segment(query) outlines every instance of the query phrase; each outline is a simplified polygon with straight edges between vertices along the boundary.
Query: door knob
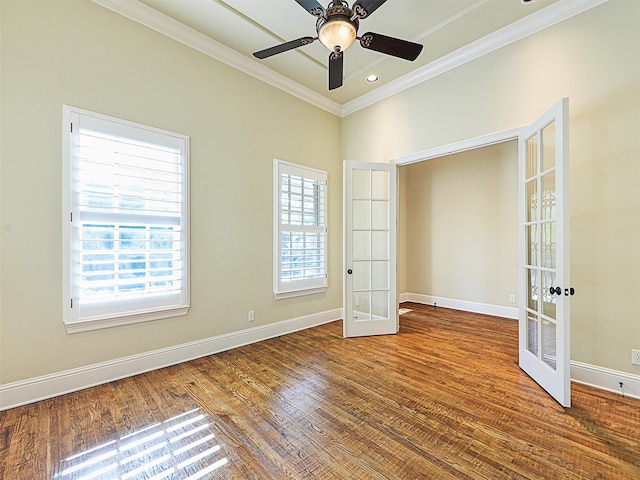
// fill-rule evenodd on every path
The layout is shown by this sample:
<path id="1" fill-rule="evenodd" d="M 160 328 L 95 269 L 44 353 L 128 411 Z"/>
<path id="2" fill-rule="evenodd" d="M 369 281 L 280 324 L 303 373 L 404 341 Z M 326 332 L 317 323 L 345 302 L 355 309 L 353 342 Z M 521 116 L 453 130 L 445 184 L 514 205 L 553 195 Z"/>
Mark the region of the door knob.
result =
<path id="1" fill-rule="evenodd" d="M 568 288 L 570 289 L 565 289 L 565 296 L 569 296 L 569 295 L 573 296 L 575 293 L 575 289 L 572 287 Z"/>
<path id="2" fill-rule="evenodd" d="M 353 272 L 352 269 L 348 269 L 347 272 L 350 276 Z"/>
<path id="3" fill-rule="evenodd" d="M 551 287 L 549 291 L 551 295 L 555 294 L 557 295 L 561 295 L 562 291 L 560 287 Z"/>

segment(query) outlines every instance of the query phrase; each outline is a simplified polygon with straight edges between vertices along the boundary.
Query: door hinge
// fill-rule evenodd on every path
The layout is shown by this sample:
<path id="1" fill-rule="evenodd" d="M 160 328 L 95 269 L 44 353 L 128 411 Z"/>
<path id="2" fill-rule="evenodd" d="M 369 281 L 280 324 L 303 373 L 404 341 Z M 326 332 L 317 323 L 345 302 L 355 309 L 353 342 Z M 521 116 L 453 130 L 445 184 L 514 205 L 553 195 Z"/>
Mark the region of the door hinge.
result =
<path id="1" fill-rule="evenodd" d="M 70 307 L 73 308 L 73 300 L 71 297 L 70 302 Z"/>
<path id="2" fill-rule="evenodd" d="M 70 222 L 73 222 L 73 212 L 70 212 Z"/>
<path id="3" fill-rule="evenodd" d="M 71 121 L 70 126 L 70 132 L 73 133 L 73 124 Z"/>

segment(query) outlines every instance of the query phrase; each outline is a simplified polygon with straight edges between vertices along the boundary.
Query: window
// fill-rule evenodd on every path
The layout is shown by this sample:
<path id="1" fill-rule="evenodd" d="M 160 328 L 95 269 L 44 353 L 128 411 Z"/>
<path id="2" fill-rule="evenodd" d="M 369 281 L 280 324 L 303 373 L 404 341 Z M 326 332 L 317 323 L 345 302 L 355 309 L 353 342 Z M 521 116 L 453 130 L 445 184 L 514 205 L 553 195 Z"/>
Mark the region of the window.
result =
<path id="1" fill-rule="evenodd" d="M 64 162 L 64 285 L 63 290 L 64 320 L 69 333 L 187 314 L 189 306 L 188 275 L 188 137 L 66 106 L 63 110 L 64 124 L 63 158 Z"/>
<path id="2" fill-rule="evenodd" d="M 327 176 L 326 172 L 275 160 L 274 165 L 274 215 L 275 219 L 274 260 L 274 291 L 276 299 L 316 293 L 327 291 L 327 211 L 326 202 Z"/>

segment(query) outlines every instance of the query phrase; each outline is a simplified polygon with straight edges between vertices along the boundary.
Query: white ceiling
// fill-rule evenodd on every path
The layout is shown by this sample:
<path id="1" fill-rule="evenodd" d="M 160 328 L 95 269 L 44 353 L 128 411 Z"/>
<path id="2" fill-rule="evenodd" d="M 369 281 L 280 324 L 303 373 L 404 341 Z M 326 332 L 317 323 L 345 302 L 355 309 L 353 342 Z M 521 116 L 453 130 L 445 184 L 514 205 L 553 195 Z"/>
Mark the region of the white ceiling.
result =
<path id="1" fill-rule="evenodd" d="M 328 91 L 328 50 L 318 42 L 262 60 L 254 59 L 252 52 L 305 36 L 315 36 L 315 18 L 293 0 L 92 0 L 146 25 L 337 114 L 344 114 L 359 108 L 358 104 L 386 96 L 436 74 L 438 69 L 446 70 L 577 14 L 607 0 L 539 0 L 525 4 L 518 0 L 389 0 L 370 16 L 360 21 L 359 34 L 371 31 L 423 44 L 424 48 L 417 61 L 411 62 L 361 48 L 358 41 L 345 51 L 343 87 Z M 376 73 L 381 79 L 374 84 L 366 83 L 365 76 Z M 325 7 L 328 0 L 319 0 Z"/>

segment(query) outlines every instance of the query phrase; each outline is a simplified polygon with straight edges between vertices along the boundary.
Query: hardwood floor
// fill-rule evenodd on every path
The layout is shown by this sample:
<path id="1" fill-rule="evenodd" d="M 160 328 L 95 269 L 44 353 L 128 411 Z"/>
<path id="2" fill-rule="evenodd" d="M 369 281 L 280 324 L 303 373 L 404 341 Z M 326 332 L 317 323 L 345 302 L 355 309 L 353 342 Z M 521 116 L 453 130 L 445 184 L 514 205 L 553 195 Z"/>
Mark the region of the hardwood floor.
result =
<path id="1" fill-rule="evenodd" d="M 399 335 L 343 340 L 340 321 L 0 413 L 0 479 L 62 479 L 223 478 L 246 479 L 636 479 L 640 478 L 640 401 L 572 384 L 573 407 L 565 411 L 517 367 L 517 323 L 510 320 L 412 304 L 402 304 L 412 311 L 402 315 Z"/>

